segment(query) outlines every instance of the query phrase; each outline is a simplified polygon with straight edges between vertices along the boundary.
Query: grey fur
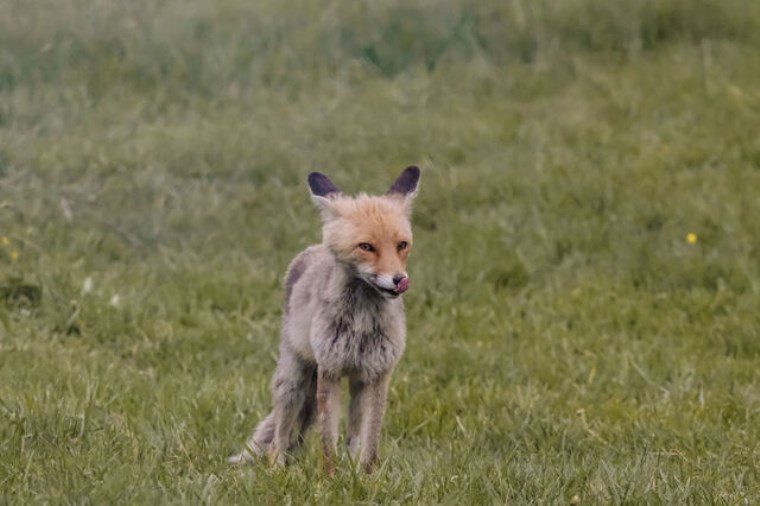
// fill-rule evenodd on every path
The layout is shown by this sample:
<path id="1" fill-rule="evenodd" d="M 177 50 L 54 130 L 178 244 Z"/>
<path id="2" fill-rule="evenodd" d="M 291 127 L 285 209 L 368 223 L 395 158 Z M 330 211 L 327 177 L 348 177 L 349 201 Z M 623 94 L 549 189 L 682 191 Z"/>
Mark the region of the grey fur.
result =
<path id="1" fill-rule="evenodd" d="M 319 421 L 325 469 L 329 475 L 333 472 L 339 414 L 340 379 L 346 375 L 349 379 L 350 399 L 346 442 L 352 457 L 359 456 L 359 462 L 367 473 L 371 470 L 376 458 L 390 375 L 405 349 L 405 314 L 401 297 L 387 297 L 360 277 L 353 265 L 339 260 L 327 246 L 320 244 L 306 249 L 292 261 L 285 276 L 285 303 L 279 359 L 272 384 L 273 410 L 258 426 L 241 453 L 230 457 L 229 462 L 240 463 L 268 453 L 273 465 L 285 465 L 286 455 L 301 446 L 305 432 L 315 420 Z"/>

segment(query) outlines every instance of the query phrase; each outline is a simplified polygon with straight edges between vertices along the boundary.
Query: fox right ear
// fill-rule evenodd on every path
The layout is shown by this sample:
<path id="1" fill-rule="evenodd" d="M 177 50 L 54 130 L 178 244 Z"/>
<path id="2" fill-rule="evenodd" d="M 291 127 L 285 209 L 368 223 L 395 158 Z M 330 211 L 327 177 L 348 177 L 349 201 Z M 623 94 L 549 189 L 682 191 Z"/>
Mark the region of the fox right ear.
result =
<path id="1" fill-rule="evenodd" d="M 307 179 L 308 184 L 312 196 L 312 200 L 322 213 L 323 218 L 327 219 L 333 215 L 332 202 L 334 198 L 340 196 L 340 191 L 328 177 L 321 173 L 317 172 L 311 172 Z"/>
<path id="2" fill-rule="evenodd" d="M 317 172 L 313 172 L 309 174 L 307 181 L 310 189 L 313 196 L 320 197 L 324 197 L 328 198 L 332 196 L 340 193 L 339 189 L 332 183 L 328 177 L 321 173 Z"/>

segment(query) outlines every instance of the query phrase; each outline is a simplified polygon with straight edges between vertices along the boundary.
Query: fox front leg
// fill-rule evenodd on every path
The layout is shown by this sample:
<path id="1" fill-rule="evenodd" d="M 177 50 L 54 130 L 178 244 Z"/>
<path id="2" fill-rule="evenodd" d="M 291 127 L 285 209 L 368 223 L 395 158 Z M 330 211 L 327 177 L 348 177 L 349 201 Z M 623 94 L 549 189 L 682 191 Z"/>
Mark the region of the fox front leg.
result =
<path id="1" fill-rule="evenodd" d="M 377 459 L 380 435 L 386 407 L 388 385 L 390 373 L 386 373 L 369 384 L 364 389 L 362 393 L 362 405 L 363 409 L 362 418 L 362 438 L 360 464 L 366 473 L 371 473 L 374 465 Z"/>
<path id="2" fill-rule="evenodd" d="M 349 388 L 350 398 L 348 414 L 346 443 L 350 456 L 352 460 L 356 459 L 361 446 L 361 431 L 363 404 L 365 395 L 366 385 L 359 377 L 350 376 L 349 381 Z"/>
<path id="3" fill-rule="evenodd" d="M 335 472 L 335 459 L 339 417 L 340 416 L 339 393 L 340 385 L 339 381 L 319 370 L 317 382 L 317 409 L 321 443 L 323 458 L 323 465 L 325 472 L 328 476 L 333 476 Z"/>

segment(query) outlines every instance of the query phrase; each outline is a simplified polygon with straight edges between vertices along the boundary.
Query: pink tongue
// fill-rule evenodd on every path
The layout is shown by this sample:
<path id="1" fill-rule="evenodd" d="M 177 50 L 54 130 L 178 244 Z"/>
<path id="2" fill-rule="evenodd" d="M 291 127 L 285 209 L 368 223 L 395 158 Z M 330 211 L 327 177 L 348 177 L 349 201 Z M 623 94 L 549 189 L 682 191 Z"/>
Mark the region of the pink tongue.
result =
<path id="1" fill-rule="evenodd" d="M 409 282 L 409 278 L 405 276 L 396 286 L 395 291 L 398 293 L 403 293 L 408 290 Z"/>

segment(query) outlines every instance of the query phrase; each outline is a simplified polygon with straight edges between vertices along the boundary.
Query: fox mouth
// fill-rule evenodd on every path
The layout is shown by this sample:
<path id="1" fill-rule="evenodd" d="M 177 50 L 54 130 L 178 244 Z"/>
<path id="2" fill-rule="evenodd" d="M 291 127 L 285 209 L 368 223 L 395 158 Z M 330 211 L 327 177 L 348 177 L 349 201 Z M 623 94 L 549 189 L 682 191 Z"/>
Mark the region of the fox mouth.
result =
<path id="1" fill-rule="evenodd" d="M 401 292 L 381 286 L 372 279 L 370 278 L 363 277 L 363 280 L 374 289 L 383 296 L 389 298 L 394 299 L 400 296 Z"/>
<path id="2" fill-rule="evenodd" d="M 401 295 L 401 293 L 397 292 L 397 291 L 381 287 L 373 283 L 373 286 L 382 294 L 387 297 L 395 299 Z"/>

